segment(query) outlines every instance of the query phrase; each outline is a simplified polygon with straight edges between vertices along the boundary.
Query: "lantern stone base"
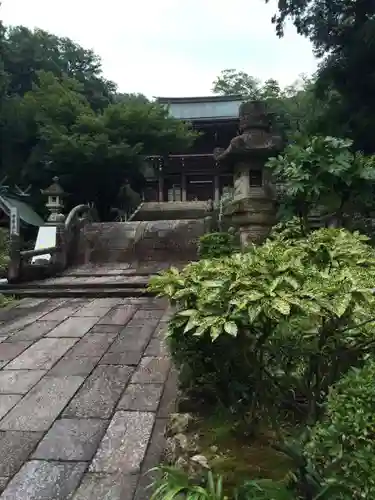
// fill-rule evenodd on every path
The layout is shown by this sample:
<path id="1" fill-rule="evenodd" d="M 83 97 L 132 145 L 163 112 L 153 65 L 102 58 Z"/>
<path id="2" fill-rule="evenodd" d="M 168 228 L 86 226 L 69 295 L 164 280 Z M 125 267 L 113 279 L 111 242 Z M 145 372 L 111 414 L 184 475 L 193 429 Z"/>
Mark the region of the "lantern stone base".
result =
<path id="1" fill-rule="evenodd" d="M 261 188 L 249 196 L 241 198 L 235 198 L 231 204 L 227 206 L 225 213 L 225 217 L 231 220 L 231 223 L 239 229 L 240 236 L 241 248 L 245 248 L 249 243 L 261 243 L 266 239 L 272 227 L 276 221 L 276 212 L 273 201 L 266 196 Z"/>

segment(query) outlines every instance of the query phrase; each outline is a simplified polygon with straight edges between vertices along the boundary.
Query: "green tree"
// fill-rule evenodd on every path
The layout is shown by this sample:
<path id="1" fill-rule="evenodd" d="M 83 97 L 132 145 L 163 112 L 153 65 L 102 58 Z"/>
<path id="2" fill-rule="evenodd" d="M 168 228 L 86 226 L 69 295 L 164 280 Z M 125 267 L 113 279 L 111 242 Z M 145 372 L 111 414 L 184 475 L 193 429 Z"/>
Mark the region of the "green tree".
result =
<path id="1" fill-rule="evenodd" d="M 83 48 L 68 38 L 61 38 L 39 29 L 33 31 L 21 26 L 6 29 L 4 35 L 3 52 L 4 68 L 10 78 L 8 90 L 10 94 L 23 95 L 32 89 L 32 85 L 36 82 L 38 71 L 52 72 L 56 77 L 62 78 L 66 76 L 74 78 L 82 84 L 81 91 L 94 109 L 102 109 L 111 101 L 116 88 L 115 84 L 103 78 L 100 58 L 92 51 Z"/>
<path id="2" fill-rule="evenodd" d="M 81 91 L 82 84 L 71 78 L 56 78 L 52 73 L 40 72 L 38 76 L 38 82 L 31 91 L 26 93 L 20 104 L 22 119 L 35 134 L 36 140 L 23 166 L 22 174 L 25 181 L 38 185 L 45 185 L 54 174 L 59 175 L 64 186 L 70 194 L 70 205 L 94 201 L 102 218 L 107 219 L 111 217 L 111 209 L 121 193 L 127 192 L 122 187 L 126 183 L 139 192 L 143 186 L 142 164 L 144 156 L 148 154 L 165 154 L 193 141 L 194 135 L 185 124 L 168 116 L 167 110 L 155 103 L 130 100 L 110 105 L 101 113 L 95 113 Z"/>
<path id="3" fill-rule="evenodd" d="M 67 208 L 78 203 L 94 200 L 103 219 L 112 218 L 111 206 L 125 206 L 132 196 L 132 204 L 142 188 L 144 180 L 142 173 L 145 154 L 166 154 L 191 143 L 195 136 L 186 125 L 168 116 L 168 111 L 140 94 L 115 94 L 116 86 L 102 76 L 100 58 L 94 53 L 81 47 L 68 38 L 61 38 L 41 30 L 32 31 L 23 27 L 8 28 L 0 24 L 0 175 L 8 175 L 8 182 L 27 185 L 31 183 L 36 194 L 50 183 L 53 175 L 58 174 L 69 195 Z M 36 202 L 40 201 L 40 195 L 36 195 Z"/>
<path id="4" fill-rule="evenodd" d="M 240 95 L 250 99 L 258 99 L 260 95 L 259 90 L 260 83 L 259 80 L 242 71 L 238 71 L 234 69 L 224 69 L 213 83 L 213 87 L 212 89 L 213 93 L 221 95 Z"/>
<path id="5" fill-rule="evenodd" d="M 264 84 L 260 89 L 260 93 L 259 97 L 264 100 L 271 99 L 279 99 L 282 95 L 282 91 L 278 82 L 274 79 L 267 79 Z"/>
<path id="6" fill-rule="evenodd" d="M 339 136 L 347 137 L 350 133 L 344 123 L 340 121 L 337 109 L 340 102 L 340 97 L 336 91 L 327 92 L 319 97 L 316 90 L 316 82 L 314 78 L 304 77 L 284 89 L 279 99 L 272 99 L 272 107 L 279 118 L 282 127 L 285 131 L 288 138 L 292 139 L 316 135 Z"/>
<path id="7" fill-rule="evenodd" d="M 213 84 L 213 92 L 222 95 L 230 95 L 237 94 L 241 95 L 246 99 L 264 100 L 270 113 L 274 116 L 274 122 L 283 133 L 289 138 L 297 136 L 306 136 L 317 133 L 321 128 L 326 135 L 345 135 L 342 127 L 338 129 L 326 120 L 327 96 L 318 99 L 315 90 L 315 81 L 311 78 L 303 77 L 291 85 L 282 89 L 276 79 L 268 79 L 262 85 L 259 80 L 245 73 L 231 69 L 222 71 Z M 333 100 L 332 95 L 328 97 Z"/>
<path id="8" fill-rule="evenodd" d="M 278 11 L 272 20 L 276 25 L 277 34 L 282 37 L 285 20 L 291 18 L 299 33 L 312 41 L 316 55 L 322 59 L 318 75 L 317 90 L 322 94 L 337 94 L 340 98 L 338 103 L 336 98 L 333 108 L 327 107 L 327 120 L 342 123 L 349 133 L 351 138 L 355 141 L 355 146 L 367 152 L 374 152 L 373 132 L 375 125 L 375 95 L 373 90 L 375 86 L 375 74 L 373 69 L 375 65 L 375 3 L 371 0 L 283 0 L 278 3 Z"/>
<path id="9" fill-rule="evenodd" d="M 360 153 L 351 152 L 352 141 L 329 137 L 315 136 L 296 143 L 289 144 L 281 155 L 268 161 L 267 165 L 271 170 L 280 186 L 280 198 L 282 205 L 287 211 L 288 215 L 297 215 L 300 219 L 305 234 L 309 228 L 308 218 L 312 210 L 319 208 L 325 214 L 330 216 L 331 224 L 338 226 L 345 226 L 345 215 L 361 210 L 372 201 L 375 176 L 375 157 L 366 157 Z"/>
<path id="10" fill-rule="evenodd" d="M 119 102 L 136 101 L 143 103 L 145 103 L 149 102 L 149 98 L 148 100 L 147 97 L 140 93 L 116 93 L 114 97 L 115 102 Z"/>

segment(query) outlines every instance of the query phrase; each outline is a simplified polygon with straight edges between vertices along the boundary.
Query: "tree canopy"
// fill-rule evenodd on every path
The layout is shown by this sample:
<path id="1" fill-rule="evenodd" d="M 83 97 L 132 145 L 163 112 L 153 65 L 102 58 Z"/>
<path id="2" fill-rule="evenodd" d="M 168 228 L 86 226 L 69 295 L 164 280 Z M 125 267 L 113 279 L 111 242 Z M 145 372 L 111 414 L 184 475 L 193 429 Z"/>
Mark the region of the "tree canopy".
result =
<path id="1" fill-rule="evenodd" d="M 263 83 L 258 79 L 245 72 L 228 69 L 222 71 L 213 83 L 213 93 L 221 95 L 240 95 L 249 100 L 264 100 L 269 110 L 274 116 L 274 122 L 284 134 L 290 138 L 296 136 L 306 136 L 317 133 L 319 129 L 329 134 L 333 133 L 323 118 L 326 106 L 327 96 L 321 99 L 316 96 L 314 79 L 303 76 L 297 81 L 283 89 L 277 80 L 270 78 Z"/>
<path id="2" fill-rule="evenodd" d="M 95 202 L 102 219 L 113 218 L 112 206 L 127 206 L 127 185 L 140 193 L 143 187 L 143 159 L 146 154 L 166 154 L 188 146 L 195 136 L 187 125 L 170 117 L 166 109 L 140 94 L 118 94 L 114 83 L 103 78 L 100 59 L 92 50 L 87 50 L 67 38 L 61 38 L 41 30 L 32 31 L 21 26 L 8 28 L 0 24 L 0 176 L 7 175 L 9 184 L 15 183 L 27 186 L 30 182 L 37 199 L 41 188 L 47 187 L 54 175 L 58 175 L 65 189 L 69 194 L 68 207 L 84 202 Z"/>
<path id="3" fill-rule="evenodd" d="M 277 3 L 278 10 L 273 19 L 279 36 L 283 36 L 283 29 L 286 19 L 290 18 L 300 34 L 310 39 L 313 44 L 316 55 L 321 58 L 321 62 L 316 83 L 316 91 L 319 96 L 335 96 L 334 105 L 327 108 L 326 119 L 330 122 L 334 121 L 338 129 L 340 123 L 342 128 L 354 141 L 355 146 L 369 153 L 374 152 L 373 132 L 375 125 L 375 94 L 373 90 L 375 86 L 375 3 L 371 0 L 284 0 Z"/>

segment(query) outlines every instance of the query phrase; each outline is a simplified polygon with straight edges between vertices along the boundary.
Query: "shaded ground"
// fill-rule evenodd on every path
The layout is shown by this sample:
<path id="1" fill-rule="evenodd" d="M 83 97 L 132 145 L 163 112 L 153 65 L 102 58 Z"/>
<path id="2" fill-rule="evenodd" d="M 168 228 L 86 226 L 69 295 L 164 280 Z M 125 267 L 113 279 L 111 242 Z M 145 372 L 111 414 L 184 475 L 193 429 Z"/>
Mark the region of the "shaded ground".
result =
<path id="1" fill-rule="evenodd" d="M 58 500 L 62 499 L 83 500 L 147 500 L 150 494 L 144 490 L 148 481 L 143 474 L 158 463 L 163 444 L 166 419 L 173 406 L 175 391 L 175 373 L 170 368 L 170 364 L 162 339 L 169 314 L 164 303 L 158 299 L 148 298 L 128 299 L 103 298 L 99 299 L 24 299 L 14 307 L 0 311 L 0 488 L 0 500 Z"/>

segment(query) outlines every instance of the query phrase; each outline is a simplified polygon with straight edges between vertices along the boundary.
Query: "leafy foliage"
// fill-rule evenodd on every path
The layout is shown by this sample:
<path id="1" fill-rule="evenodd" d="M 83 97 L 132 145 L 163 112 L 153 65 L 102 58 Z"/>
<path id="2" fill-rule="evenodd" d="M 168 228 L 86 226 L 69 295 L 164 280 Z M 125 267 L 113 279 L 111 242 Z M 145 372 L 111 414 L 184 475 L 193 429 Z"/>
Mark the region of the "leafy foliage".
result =
<path id="1" fill-rule="evenodd" d="M 213 83 L 213 93 L 223 95 L 240 95 L 250 99 L 259 99 L 259 88 L 260 84 L 259 80 L 249 75 L 245 72 L 232 69 L 224 69 L 221 73 L 215 80 Z"/>
<path id="2" fill-rule="evenodd" d="M 330 500 L 341 499 L 369 499 L 375 497 L 375 442 L 374 437 L 375 415 L 375 390 L 374 386 L 375 368 L 375 362 L 372 360 L 367 362 L 363 368 L 352 370 L 332 388 L 328 397 L 325 418 L 314 427 L 310 440 L 305 448 L 306 455 L 315 463 L 318 470 L 324 478 L 327 485 L 335 485 L 337 494 L 329 496 Z"/>
<path id="3" fill-rule="evenodd" d="M 301 220 L 297 217 L 292 217 L 291 219 L 277 223 L 272 229 L 269 235 L 269 239 L 274 240 L 282 240 L 290 243 L 294 240 L 298 240 L 304 237 L 303 227 L 301 227 Z"/>
<path id="4" fill-rule="evenodd" d="M 116 90 L 115 83 L 103 79 L 100 58 L 91 50 L 86 50 L 68 38 L 56 36 L 40 29 L 30 30 L 22 25 L 5 29 L 4 33 L 2 51 L 5 72 L 9 75 L 8 90 L 10 95 L 22 95 L 31 90 L 33 86 L 38 80 L 39 71 L 50 72 L 57 78 L 72 78 L 81 84 L 80 91 L 94 109 L 103 109 L 112 101 L 112 97 Z"/>
<path id="5" fill-rule="evenodd" d="M 153 485 L 153 493 L 150 500 L 173 500 L 179 498 L 184 498 L 187 500 L 227 500 L 231 499 L 240 500 L 293 500 L 294 495 L 281 484 L 268 480 L 261 480 L 247 481 L 235 491 L 229 493 L 229 497 L 224 494 L 223 481 L 221 476 L 215 477 L 211 471 L 208 472 L 206 481 L 201 484 L 200 480 L 190 478 L 181 470 L 171 467 L 165 466 L 155 470 L 160 474 L 158 478 Z"/>
<path id="6" fill-rule="evenodd" d="M 150 500 L 172 500 L 181 498 L 181 496 L 187 500 L 224 500 L 229 497 L 224 496 L 222 478 L 220 477 L 216 478 L 210 471 L 207 475 L 207 483 L 202 485 L 191 479 L 182 471 L 173 467 L 167 467 L 165 466 L 155 470 L 160 474 L 158 478 L 153 485 L 153 493 Z"/>
<path id="7" fill-rule="evenodd" d="M 353 141 L 329 137 L 314 136 L 296 143 L 289 144 L 281 155 L 268 161 L 267 166 L 272 172 L 280 187 L 280 195 L 281 203 L 288 209 L 291 214 L 299 216 L 303 223 L 304 231 L 308 231 L 308 217 L 313 209 L 319 207 L 327 214 L 331 216 L 333 224 L 341 226 L 344 224 L 344 214 L 364 206 L 372 199 L 373 182 L 375 178 L 375 156 L 367 157 L 360 153 L 351 152 Z"/>
<path id="8" fill-rule="evenodd" d="M 9 262 L 9 232 L 1 227 L 0 232 L 0 272 L 3 276 L 6 275 L 7 266 Z M 5 306 L 11 302 L 12 302 L 13 298 L 4 296 L 5 295 L 0 294 L 0 307 Z"/>
<path id="9" fill-rule="evenodd" d="M 326 110 L 326 120 L 346 129 L 344 133 L 354 140 L 356 147 L 368 153 L 374 153 L 374 146 L 372 134 L 375 124 L 373 111 L 375 103 L 373 88 L 375 84 L 374 66 L 375 62 L 374 42 L 375 38 L 375 5 L 373 1 L 331 0 L 285 0 L 277 2 L 278 11 L 273 19 L 278 35 L 283 36 L 283 27 L 286 19 L 291 19 L 299 33 L 311 40 L 318 56 L 323 58 L 318 74 L 317 89 L 318 95 L 328 96 L 333 94 L 339 98 L 330 104 Z"/>
<path id="10" fill-rule="evenodd" d="M 322 95 L 318 95 L 314 79 L 303 75 L 291 85 L 281 88 L 278 82 L 271 78 L 262 83 L 257 79 L 244 72 L 228 69 L 221 72 L 213 84 L 213 93 L 223 95 L 240 95 L 247 99 L 259 99 L 265 101 L 268 109 L 273 114 L 273 123 L 287 138 L 304 137 L 318 133 L 346 135 L 351 131 L 344 127 L 340 116 L 335 116 L 339 98 L 338 93 L 332 90 L 326 92 Z M 330 118 L 327 114 L 329 109 Z"/>
<path id="11" fill-rule="evenodd" d="M 236 493 L 235 500 L 291 500 L 295 499 L 295 495 L 283 485 L 267 479 L 261 479 L 257 480 L 247 481 L 239 487 Z"/>
<path id="12" fill-rule="evenodd" d="M 366 238 L 343 230 L 323 229 L 313 233 L 307 238 L 289 244 L 281 239 L 270 241 L 243 254 L 235 254 L 224 259 L 206 260 L 191 264 L 180 272 L 173 268 L 152 280 L 151 288 L 170 299 L 179 309 L 171 323 L 169 339 L 173 356 L 180 369 L 182 387 L 189 390 L 204 392 L 207 399 L 226 406 L 250 408 L 250 414 L 255 420 L 255 409 L 290 407 L 314 422 L 319 415 L 321 404 L 331 385 L 352 366 L 360 365 L 365 355 L 373 350 L 374 338 L 375 299 L 372 293 L 375 269 L 374 252 L 366 243 Z"/>
<path id="13" fill-rule="evenodd" d="M 100 58 L 90 50 L 84 49 L 67 38 L 60 38 L 41 30 L 31 31 L 24 27 L 8 28 L 0 25 L 0 49 L 2 56 L 0 71 L 0 167 L 2 176 L 7 175 L 9 184 L 15 183 L 27 186 L 30 182 L 34 189 L 33 204 L 40 202 L 40 189 L 49 185 L 53 176 L 59 175 L 62 185 L 70 195 L 66 209 L 83 202 L 95 202 L 101 219 L 107 220 L 113 217 L 113 207 L 126 210 L 131 202 L 125 194 L 130 191 L 123 186 L 129 185 L 132 191 L 140 193 L 144 185 L 143 168 L 143 156 L 151 154 L 166 154 L 189 146 L 195 137 L 187 125 L 168 116 L 167 110 L 139 95 L 115 96 L 116 86 L 102 77 Z"/>
<path id="14" fill-rule="evenodd" d="M 40 140 L 31 148 L 27 161 L 27 166 L 23 173 L 25 181 L 43 185 L 48 183 L 52 174 L 58 174 L 66 190 L 72 194 L 70 201 L 72 205 L 92 200 L 96 200 L 98 210 L 102 218 L 107 219 L 111 216 L 110 210 L 114 200 L 120 205 L 119 195 L 123 192 L 122 187 L 128 181 L 136 192 L 141 190 L 143 181 L 142 168 L 142 157 L 149 153 L 169 151 L 191 141 L 194 136 L 184 124 L 169 117 L 166 110 L 157 104 L 135 100 L 131 100 L 109 105 L 102 113 L 98 114 L 91 109 L 88 102 L 77 90 L 79 84 L 75 80 L 67 78 L 59 80 L 50 73 L 39 73 L 39 83 L 24 96 L 21 109 L 31 128 L 36 126 L 36 132 Z M 51 163 L 49 169 L 38 169 L 47 157 Z"/>
<path id="15" fill-rule="evenodd" d="M 222 232 L 215 233 L 210 233 L 205 235 L 200 238 L 199 243 L 199 257 L 202 259 L 218 258 L 221 257 L 228 256 L 235 251 L 234 236 L 233 234 Z"/>
<path id="16" fill-rule="evenodd" d="M 1 229 L 0 232 L 0 271 L 2 271 L 6 269 L 9 261 L 9 234 L 7 230 Z"/>

